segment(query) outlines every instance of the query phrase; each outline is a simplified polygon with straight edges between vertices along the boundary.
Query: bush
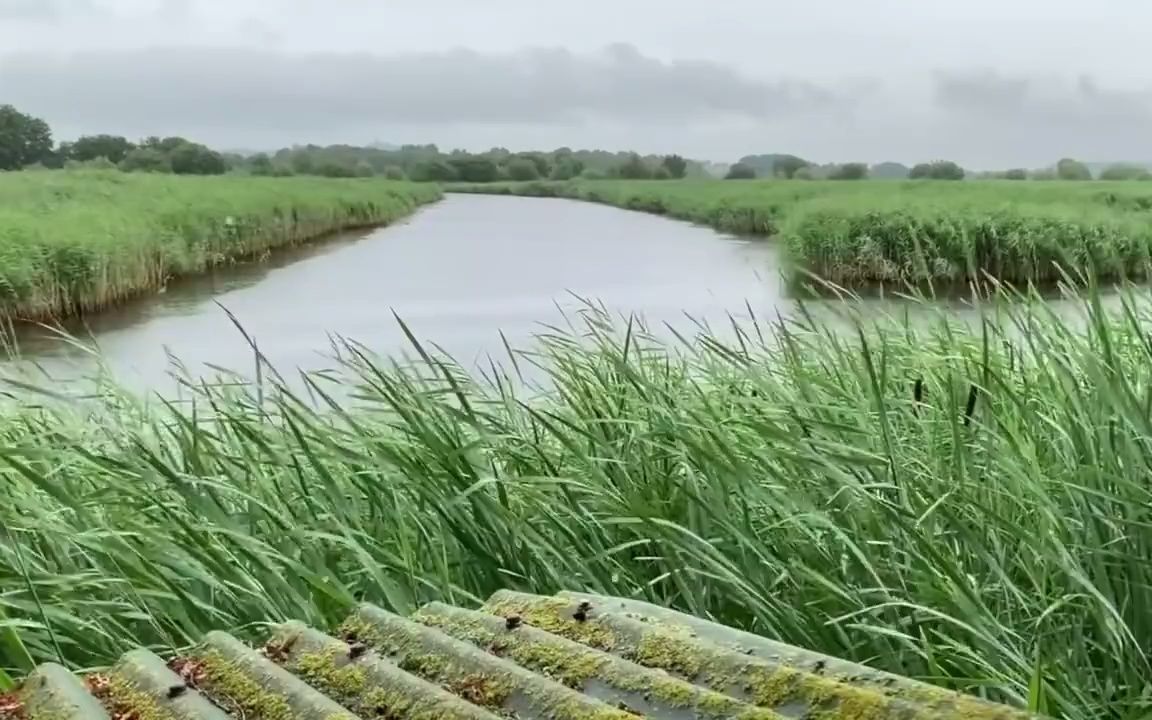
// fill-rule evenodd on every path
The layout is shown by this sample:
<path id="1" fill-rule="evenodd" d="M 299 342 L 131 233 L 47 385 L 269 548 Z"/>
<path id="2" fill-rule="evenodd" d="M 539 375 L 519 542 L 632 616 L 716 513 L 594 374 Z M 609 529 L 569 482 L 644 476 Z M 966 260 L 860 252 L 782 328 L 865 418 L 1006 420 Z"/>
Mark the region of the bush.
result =
<path id="1" fill-rule="evenodd" d="M 82 161 L 72 160 L 66 161 L 64 167 L 67 170 L 114 170 L 118 169 L 117 165 L 113 163 L 108 159 L 104 157 L 98 157 L 91 160 Z"/>

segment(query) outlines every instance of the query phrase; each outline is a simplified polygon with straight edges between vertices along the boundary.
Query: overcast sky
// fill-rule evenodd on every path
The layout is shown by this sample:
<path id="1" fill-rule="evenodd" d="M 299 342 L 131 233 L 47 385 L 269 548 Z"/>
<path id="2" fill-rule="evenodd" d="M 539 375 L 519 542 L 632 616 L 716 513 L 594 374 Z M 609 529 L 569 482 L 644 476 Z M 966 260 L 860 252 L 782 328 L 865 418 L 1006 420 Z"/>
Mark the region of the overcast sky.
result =
<path id="1" fill-rule="evenodd" d="M 477 150 L 497 145 L 520 149 L 567 146 L 682 153 L 718 161 L 761 152 L 792 152 L 815 160 L 914 161 L 943 157 L 981 168 L 1046 165 L 1065 154 L 1091 160 L 1152 160 L 1152 77 L 1147 73 L 1152 9 L 1150 0 L 869 0 L 699 0 L 26 0 L 0 0 L 0 100 L 49 119 L 61 139 L 93 131 L 133 136 L 183 134 L 216 146 L 263 149 L 299 142 L 429 142 Z"/>

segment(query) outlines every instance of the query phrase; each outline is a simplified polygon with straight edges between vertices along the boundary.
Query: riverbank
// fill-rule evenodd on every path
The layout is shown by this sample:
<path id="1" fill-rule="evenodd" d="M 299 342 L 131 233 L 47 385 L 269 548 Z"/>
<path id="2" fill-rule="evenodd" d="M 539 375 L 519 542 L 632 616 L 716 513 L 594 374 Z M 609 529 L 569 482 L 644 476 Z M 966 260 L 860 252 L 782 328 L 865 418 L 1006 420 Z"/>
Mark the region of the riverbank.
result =
<path id="1" fill-rule="evenodd" d="M 571 198 L 664 215 L 701 224 L 729 233 L 778 237 L 796 279 L 810 273 L 842 287 L 861 288 L 883 283 L 895 286 L 930 283 L 961 285 L 990 278 L 1015 285 L 1050 284 L 1063 279 L 1065 272 L 1089 274 L 1100 280 L 1145 279 L 1152 269 L 1152 184 L 1134 183 L 973 181 L 969 182 L 623 181 L 576 181 L 449 185 L 447 191 Z"/>
<path id="2" fill-rule="evenodd" d="M 743 342 L 712 341 L 673 347 L 595 316 L 568 336 L 556 331 L 525 361 L 547 366 L 551 393 L 528 400 L 514 381 L 483 386 L 447 359 L 432 369 L 377 362 L 350 346 L 342 381 L 356 392 L 334 392 L 331 377 L 315 385 L 333 404 L 325 413 L 274 389 L 198 386 L 199 402 L 145 407 L 108 389 L 102 406 L 44 403 L 4 411 L 0 460 L 0 576 L 8 578 L 0 613 L 19 624 L 1 632 L 0 667 L 19 669 L 59 656 L 76 667 L 99 665 L 136 642 L 164 649 L 184 647 L 205 631 L 294 617 L 330 629 L 361 599 L 404 613 L 431 599 L 472 606 L 499 587 L 546 593 L 565 587 L 651 600 L 812 649 L 1075 720 L 1134 717 L 1152 677 L 1144 650 L 1152 644 L 1152 590 L 1147 387 L 1152 386 L 1152 352 L 1144 341 L 1146 310 L 1109 322 L 1085 300 L 1088 327 L 1072 329 L 1038 306 L 983 325 L 984 337 L 946 321 L 913 327 L 885 321 L 840 333 L 801 320 L 776 345 L 769 327 L 744 326 Z"/>
<path id="3" fill-rule="evenodd" d="M 221 265 L 262 256 L 267 252 L 308 242 L 342 230 L 388 224 L 441 197 L 435 186 L 377 180 L 231 177 L 185 177 L 107 172 L 0 172 L 0 319 L 48 321 L 98 311 L 140 295 L 159 292 L 171 278 L 196 274 Z"/>

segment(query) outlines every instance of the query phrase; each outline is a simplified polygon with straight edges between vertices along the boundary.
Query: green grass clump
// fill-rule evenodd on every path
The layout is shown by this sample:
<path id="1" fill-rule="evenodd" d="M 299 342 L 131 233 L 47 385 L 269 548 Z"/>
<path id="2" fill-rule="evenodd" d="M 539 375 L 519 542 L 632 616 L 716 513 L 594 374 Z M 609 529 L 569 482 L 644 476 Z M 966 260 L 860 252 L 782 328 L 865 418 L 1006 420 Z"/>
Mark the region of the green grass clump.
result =
<path id="1" fill-rule="evenodd" d="M 17 676 L 37 661 L 59 658 L 76 667 L 105 663 L 134 642 L 162 650 L 188 645 L 206 631 L 290 619 L 332 628 L 361 598 L 405 614 L 430 599 L 473 606 L 499 587 L 547 593 L 566 588 L 637 597 L 882 669 L 1079 720 L 1144 717 L 1150 708 L 1152 619 L 1152 350 L 1147 307 L 1131 299 L 1116 316 L 1089 299 L 1079 319 L 1062 320 L 1037 303 L 989 314 L 974 330 L 949 319 L 913 324 L 852 316 L 835 331 L 811 319 L 742 329 L 673 347 L 593 314 L 579 336 L 551 335 L 514 361 L 546 367 L 549 388 L 538 398 L 502 374 L 480 383 L 447 359 L 407 366 L 379 361 L 348 344 L 343 381 L 311 377 L 314 396 L 333 398 L 322 411 L 285 390 L 191 385 L 188 404 L 145 405 L 108 389 L 99 402 L 14 404 L 0 413 L 0 666 Z"/>
<path id="2" fill-rule="evenodd" d="M 946 182 L 658 181 L 578 181 L 565 183 L 543 182 L 448 187 L 450 191 L 566 197 L 591 201 L 693 221 L 736 234 L 777 236 L 783 243 L 792 273 L 798 279 L 810 274 L 845 287 L 863 287 L 878 283 L 966 283 L 990 279 L 1017 285 L 1053 283 L 1070 273 L 1102 280 L 1147 278 L 1152 252 L 1152 188 L 1130 183 L 1075 182 L 1029 183 L 998 181 Z"/>
<path id="3" fill-rule="evenodd" d="M 242 259 L 258 257 L 276 248 L 299 244 L 339 230 L 389 223 L 440 197 L 437 189 L 430 186 L 373 180 L 225 177 L 184 177 L 103 172 L 26 172 L 0 174 L 0 318 L 34 320 L 63 317 L 103 308 L 137 295 L 160 290 L 171 277 L 195 273 Z"/>

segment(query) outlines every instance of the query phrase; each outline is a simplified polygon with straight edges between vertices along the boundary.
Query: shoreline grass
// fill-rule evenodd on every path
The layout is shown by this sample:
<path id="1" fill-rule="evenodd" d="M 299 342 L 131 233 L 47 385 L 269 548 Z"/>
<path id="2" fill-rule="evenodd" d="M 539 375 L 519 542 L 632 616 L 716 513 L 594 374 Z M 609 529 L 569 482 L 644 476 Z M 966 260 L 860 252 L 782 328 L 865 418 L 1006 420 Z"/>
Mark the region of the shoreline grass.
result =
<path id="1" fill-rule="evenodd" d="M 434 186 L 376 180 L 345 180 L 285 178 L 185 177 L 84 171 L 0 173 L 0 318 L 10 321 L 40 321 L 60 319 L 103 309 L 140 295 L 160 291 L 170 278 L 200 273 L 217 266 L 257 257 L 275 249 L 302 244 L 344 230 L 388 224 L 441 197 Z"/>
<path id="2" fill-rule="evenodd" d="M 1022 183 L 1005 181 L 939 182 L 845 182 L 595 181 L 541 182 L 446 186 L 448 191 L 580 199 L 687 220 L 733 234 L 774 236 L 782 243 L 794 280 L 810 274 L 843 287 L 862 288 L 877 284 L 904 285 L 930 283 L 959 286 L 993 280 L 1021 287 L 1059 282 L 1066 274 L 1090 276 L 1101 281 L 1146 279 L 1152 272 L 1152 187 L 1131 183 L 1082 182 Z"/>
<path id="3" fill-rule="evenodd" d="M 577 334 L 543 336 L 534 352 L 514 359 L 546 366 L 550 391 L 533 398 L 509 376 L 481 384 L 445 358 L 410 366 L 378 360 L 347 343 L 342 392 L 321 376 L 312 377 L 312 392 L 333 398 L 323 413 L 284 390 L 196 386 L 194 403 L 145 405 L 110 390 L 96 406 L 48 401 L 8 408 L 0 435 L 0 626 L 8 629 L 0 666 L 19 673 L 32 662 L 60 658 L 73 667 L 102 664 L 135 641 L 163 650 L 185 645 L 207 630 L 294 618 L 328 627 L 361 598 L 404 613 L 431 599 L 470 605 L 499 587 L 548 593 L 569 588 L 648 599 L 807 648 L 1074 720 L 1141 717 L 1149 710 L 1152 580 L 1152 444 L 1152 348 L 1145 332 L 1152 315 L 1133 299 L 1107 317 L 1091 295 L 1076 328 L 1037 304 L 1022 304 L 972 330 L 943 314 L 934 325 L 857 318 L 845 331 L 803 318 L 773 327 L 747 324 L 733 341 L 707 335 L 675 348 L 591 313 Z"/>

